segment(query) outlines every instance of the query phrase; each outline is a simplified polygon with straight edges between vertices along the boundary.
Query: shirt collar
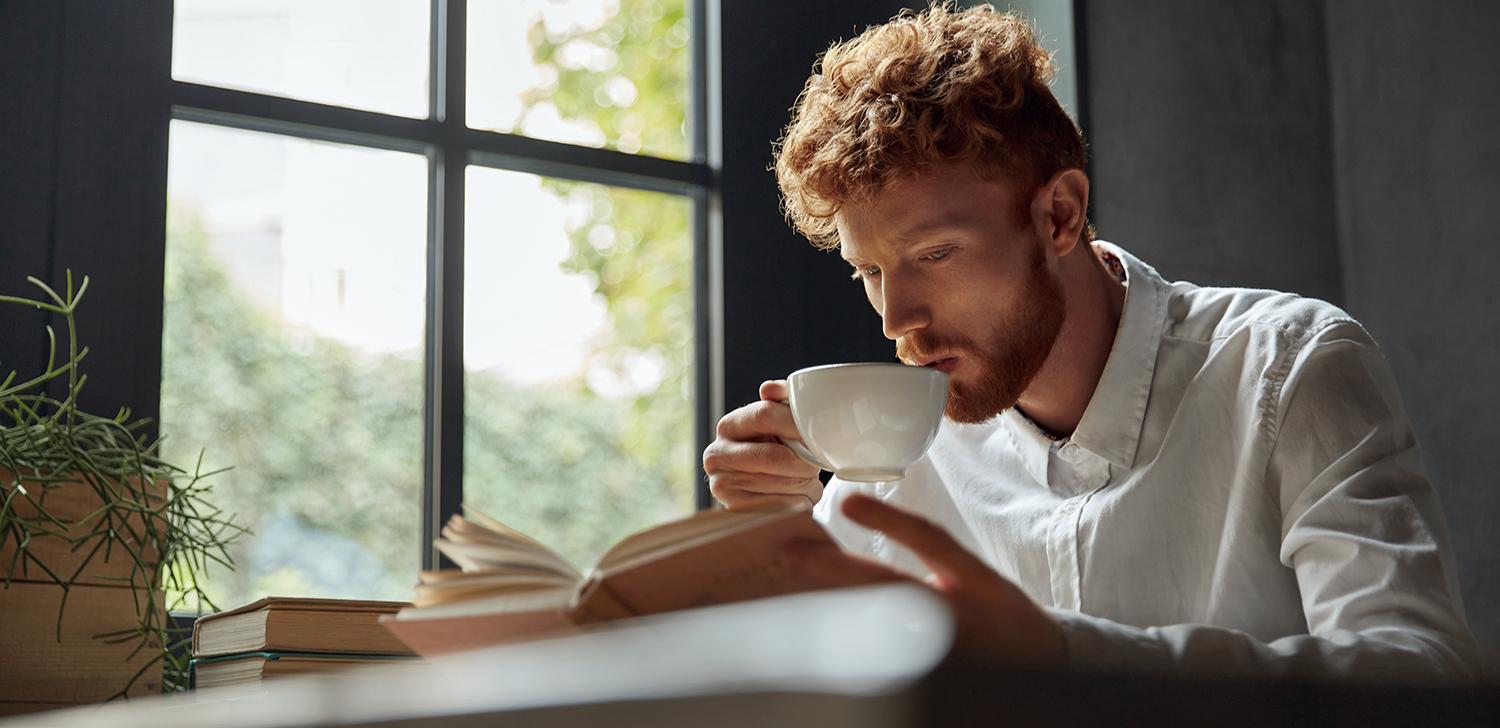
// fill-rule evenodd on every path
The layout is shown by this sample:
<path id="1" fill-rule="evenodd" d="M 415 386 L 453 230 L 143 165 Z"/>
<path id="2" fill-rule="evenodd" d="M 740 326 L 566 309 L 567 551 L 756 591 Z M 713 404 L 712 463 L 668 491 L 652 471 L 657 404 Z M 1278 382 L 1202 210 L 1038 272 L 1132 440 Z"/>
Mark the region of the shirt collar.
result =
<path id="1" fill-rule="evenodd" d="M 1153 268 L 1111 243 L 1098 240 L 1095 245 L 1115 255 L 1124 265 L 1127 278 L 1126 298 L 1111 351 L 1094 393 L 1077 428 L 1071 438 L 1074 443 L 1122 468 L 1134 467 L 1165 318 L 1167 299 L 1165 281 Z"/>
<path id="2" fill-rule="evenodd" d="M 999 415 L 1006 426 L 1002 428 L 1010 438 L 1013 450 L 1019 457 L 1024 468 L 1039 484 L 1049 485 L 1048 470 L 1050 453 L 1055 442 L 1049 438 L 1033 423 L 1012 406 Z"/>

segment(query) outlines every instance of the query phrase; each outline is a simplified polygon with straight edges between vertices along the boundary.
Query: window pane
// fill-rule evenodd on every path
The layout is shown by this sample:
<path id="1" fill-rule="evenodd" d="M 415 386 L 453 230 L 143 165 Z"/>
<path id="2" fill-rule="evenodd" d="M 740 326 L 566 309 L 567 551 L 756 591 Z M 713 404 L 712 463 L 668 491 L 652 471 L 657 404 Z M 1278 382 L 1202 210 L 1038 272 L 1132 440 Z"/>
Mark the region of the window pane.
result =
<path id="1" fill-rule="evenodd" d="M 203 449 L 205 468 L 234 467 L 217 478 L 212 501 L 255 531 L 234 549 L 235 572 L 214 571 L 207 579 L 209 592 L 221 607 L 270 594 L 408 599 L 420 559 L 423 365 L 426 223 L 426 160 L 420 156 L 315 142 L 178 121 L 171 128 L 161 415 L 168 461 L 193 463 Z"/>
<path id="2" fill-rule="evenodd" d="M 303 100 L 421 118 L 428 116 L 430 0 L 175 0 L 173 60 L 173 79 L 284 96 Z"/>
<path id="3" fill-rule="evenodd" d="M 684 197 L 544 178 L 471 166 L 468 171 L 465 259 L 465 431 L 464 486 L 466 502 L 543 541 L 583 567 L 624 534 L 692 510 L 694 505 L 692 289 L 689 200 Z"/>
<path id="4" fill-rule="evenodd" d="M 470 127 L 522 134 L 532 137 L 682 160 L 689 155 L 685 117 L 689 96 L 688 66 L 690 27 L 684 0 L 470 0 L 468 7 L 467 123 Z"/>

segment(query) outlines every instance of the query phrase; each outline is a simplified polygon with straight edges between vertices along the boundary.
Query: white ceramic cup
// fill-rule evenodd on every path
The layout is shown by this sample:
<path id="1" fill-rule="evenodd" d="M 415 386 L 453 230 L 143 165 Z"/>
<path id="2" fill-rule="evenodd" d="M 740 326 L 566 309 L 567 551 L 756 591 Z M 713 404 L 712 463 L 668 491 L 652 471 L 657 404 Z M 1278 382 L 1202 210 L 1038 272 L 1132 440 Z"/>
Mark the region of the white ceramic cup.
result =
<path id="1" fill-rule="evenodd" d="M 892 363 L 847 363 L 812 367 L 798 370 L 788 377 L 790 407 L 802 442 L 783 440 L 799 457 L 850 482 L 887 482 L 904 478 L 907 468 L 922 456 L 933 441 L 944 413 L 948 392 L 948 376 L 939 370 Z"/>

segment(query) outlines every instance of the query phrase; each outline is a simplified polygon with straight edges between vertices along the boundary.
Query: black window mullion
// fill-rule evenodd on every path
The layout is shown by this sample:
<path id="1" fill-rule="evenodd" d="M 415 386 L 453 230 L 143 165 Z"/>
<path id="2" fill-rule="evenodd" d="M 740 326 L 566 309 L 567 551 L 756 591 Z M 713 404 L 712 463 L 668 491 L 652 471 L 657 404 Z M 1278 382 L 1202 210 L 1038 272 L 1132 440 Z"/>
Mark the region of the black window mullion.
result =
<path id="1" fill-rule="evenodd" d="M 273 95 L 174 80 L 171 84 L 171 96 L 176 118 L 186 118 L 190 115 L 208 116 L 205 122 L 254 130 L 273 130 L 277 133 L 323 141 L 409 152 L 420 151 L 423 145 L 437 142 L 437 127 L 430 121 Z"/>
<path id="2" fill-rule="evenodd" d="M 277 133 L 324 141 L 419 153 L 428 145 L 450 145 L 472 151 L 482 165 L 568 178 L 607 175 L 611 184 L 685 194 L 689 188 L 711 184 L 708 167 L 701 163 L 630 154 L 607 148 L 594 148 L 512 134 L 467 128 L 461 114 L 452 118 L 447 109 L 464 101 L 462 91 L 454 88 L 452 71 L 434 75 L 430 83 L 441 84 L 446 78 L 447 90 L 431 94 L 430 103 L 441 104 L 429 119 L 416 119 L 295 99 L 179 81 L 171 83 L 174 111 L 180 119 L 196 115 L 209 123 Z M 432 56 L 445 58 L 452 43 L 440 38 Z"/>
<path id="3" fill-rule="evenodd" d="M 690 17 L 689 92 L 688 127 L 690 135 L 691 161 L 696 165 L 717 166 L 715 138 L 719 129 L 716 113 L 719 106 L 715 101 L 718 72 L 716 60 L 720 51 L 716 32 L 719 0 L 686 0 Z"/>
<path id="4" fill-rule="evenodd" d="M 692 195 L 693 288 L 694 354 L 694 434 L 697 447 L 693 454 L 693 471 L 702 474 L 702 467 L 699 455 L 713 438 L 719 413 L 722 407 L 718 393 L 722 391 L 719 358 L 722 348 L 715 336 L 718 328 L 715 322 L 721 320 L 716 285 L 719 257 L 712 246 L 718 237 L 712 233 L 718 219 L 718 206 L 713 191 L 701 188 Z M 705 478 L 694 478 L 695 503 L 700 510 L 714 505 Z"/>
<path id="5" fill-rule="evenodd" d="M 443 170 L 445 165 L 444 149 L 435 145 L 427 153 L 427 232 L 425 266 L 426 288 L 425 293 L 423 379 L 423 475 L 420 499 L 421 524 L 419 545 L 421 568 L 429 571 L 440 566 L 441 556 L 432 544 L 440 531 L 440 513 L 437 483 L 442 483 L 438 445 L 441 433 L 436 424 L 442 417 L 441 402 L 438 395 L 441 389 L 440 363 L 442 309 L 438 304 L 442 288 L 440 242 L 443 236 L 442 213 L 444 202 Z M 429 19 L 428 120 L 435 121 L 441 117 L 444 103 L 444 0 L 430 0 Z"/>
<path id="6" fill-rule="evenodd" d="M 693 247 L 695 424 L 694 472 L 702 473 L 699 455 L 713 438 L 717 419 L 724 410 L 721 322 L 722 318 L 721 271 L 721 223 L 718 190 L 714 182 L 722 165 L 718 95 L 719 87 L 719 0 L 688 0 L 692 26 L 689 68 L 690 80 L 689 112 L 692 162 L 706 173 L 707 183 L 693 194 L 692 243 Z M 700 509 L 712 506 L 713 500 L 704 478 L 695 478 L 695 502 Z"/>
<path id="7" fill-rule="evenodd" d="M 438 486 L 442 481 L 440 444 L 442 439 L 441 423 L 444 412 L 440 395 L 443 383 L 441 372 L 442 352 L 442 320 L 443 262 L 441 241 L 445 234 L 443 214 L 446 187 L 444 183 L 445 155 L 441 148 L 434 148 L 428 155 L 428 189 L 426 278 L 424 341 L 423 446 L 423 479 L 421 497 L 422 524 L 420 545 L 422 569 L 436 569 L 441 558 L 432 545 L 441 528 Z"/>
<path id="8" fill-rule="evenodd" d="M 431 166 L 429 206 L 431 232 L 428 261 L 428 324 L 425 398 L 425 459 L 422 550 L 424 569 L 448 564 L 431 545 L 446 521 L 461 509 L 462 495 L 464 406 L 463 333 L 464 186 L 467 151 L 462 147 L 465 122 L 465 65 L 466 11 L 464 0 L 433 0 L 433 32 L 430 101 L 433 120 L 439 127 L 439 140 Z"/>
<path id="9" fill-rule="evenodd" d="M 474 165 L 551 177 L 681 195 L 691 195 L 695 190 L 710 186 L 711 176 L 706 165 L 627 154 L 613 150 L 592 148 L 491 132 L 468 129 L 463 131 L 464 139 L 459 145 L 469 151 L 469 163 Z"/>

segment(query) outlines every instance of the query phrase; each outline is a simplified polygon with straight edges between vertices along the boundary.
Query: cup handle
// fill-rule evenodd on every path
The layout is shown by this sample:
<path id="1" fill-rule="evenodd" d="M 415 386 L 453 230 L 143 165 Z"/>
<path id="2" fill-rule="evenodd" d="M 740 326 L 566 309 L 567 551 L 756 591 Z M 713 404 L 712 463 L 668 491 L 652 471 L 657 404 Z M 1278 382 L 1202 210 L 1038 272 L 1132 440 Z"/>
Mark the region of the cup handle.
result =
<path id="1" fill-rule="evenodd" d="M 789 440 L 777 437 L 778 441 L 790 449 L 801 459 L 825 471 L 833 472 L 834 468 L 821 460 L 808 448 L 801 442 L 794 440 Z"/>

